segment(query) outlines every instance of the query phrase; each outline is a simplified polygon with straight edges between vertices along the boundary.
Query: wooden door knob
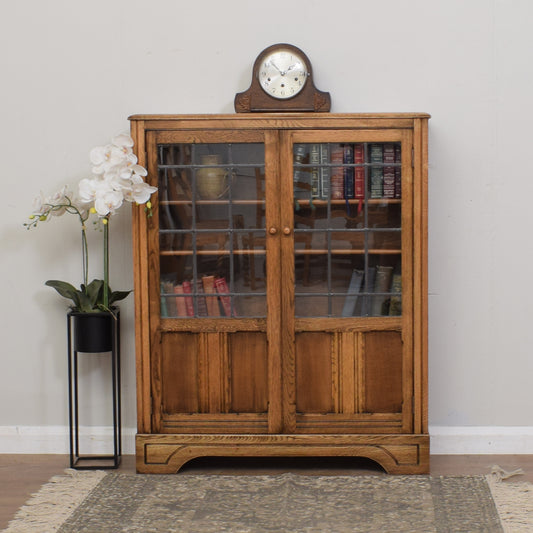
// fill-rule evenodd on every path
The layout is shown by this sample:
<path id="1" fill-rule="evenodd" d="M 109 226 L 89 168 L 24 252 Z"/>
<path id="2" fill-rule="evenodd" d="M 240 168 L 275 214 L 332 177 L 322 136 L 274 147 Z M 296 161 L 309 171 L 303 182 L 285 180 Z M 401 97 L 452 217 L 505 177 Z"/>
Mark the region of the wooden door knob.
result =
<path id="1" fill-rule="evenodd" d="M 272 235 L 275 235 L 277 233 L 277 229 L 276 227 L 272 227 L 269 229 L 269 233 Z"/>
<path id="2" fill-rule="evenodd" d="M 286 235 L 290 235 L 291 234 L 291 230 L 290 227 L 284 227 L 283 229 L 283 233 Z"/>

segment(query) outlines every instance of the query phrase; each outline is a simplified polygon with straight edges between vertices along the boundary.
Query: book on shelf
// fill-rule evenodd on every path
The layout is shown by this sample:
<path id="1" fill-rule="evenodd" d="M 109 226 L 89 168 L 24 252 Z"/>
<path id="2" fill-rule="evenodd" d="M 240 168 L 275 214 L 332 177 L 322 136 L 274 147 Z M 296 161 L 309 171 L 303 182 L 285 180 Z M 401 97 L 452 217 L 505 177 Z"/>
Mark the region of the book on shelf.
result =
<path id="1" fill-rule="evenodd" d="M 211 317 L 220 316 L 220 311 L 218 297 L 216 296 L 215 281 L 215 276 L 211 275 L 202 276 L 202 284 L 203 290 L 206 295 L 205 298 L 207 310 L 207 315 Z M 215 296 L 207 296 L 212 293 Z"/>
<path id="2" fill-rule="evenodd" d="M 186 280 L 182 283 L 183 292 L 185 295 L 186 315 L 190 317 L 194 317 L 194 305 L 192 293 L 192 286 L 190 281 Z"/>
<path id="3" fill-rule="evenodd" d="M 311 198 L 320 198 L 320 173 L 319 169 L 320 161 L 320 144 L 311 144 L 310 150 L 309 163 L 312 165 L 318 165 L 311 168 L 310 176 L 311 190 Z"/>
<path id="4" fill-rule="evenodd" d="M 355 198 L 354 179 L 354 166 L 343 166 L 344 199 L 351 199 Z M 343 163 L 346 165 L 354 165 L 354 154 L 353 145 L 349 144 L 345 144 L 343 147 Z"/>
<path id="5" fill-rule="evenodd" d="M 365 176 L 364 161 L 364 146 L 362 143 L 354 144 L 354 161 L 355 165 L 362 165 L 354 167 L 354 191 L 356 199 L 365 199 Z"/>
<path id="6" fill-rule="evenodd" d="M 295 199 L 309 199 L 311 196 L 311 176 L 308 168 L 304 168 L 300 166 L 305 164 L 309 160 L 308 145 L 306 144 L 294 144 L 293 167 L 294 165 L 293 174 L 293 195 Z"/>
<path id="7" fill-rule="evenodd" d="M 394 148 L 394 144 L 390 143 L 384 143 L 382 146 L 382 151 L 383 163 L 386 164 L 391 164 L 395 162 Z"/>
<path id="8" fill-rule="evenodd" d="M 161 296 L 162 302 L 164 299 L 164 306 L 165 314 L 161 316 L 169 317 L 173 317 L 177 315 L 177 309 L 175 299 L 168 296 L 174 294 L 174 285 L 172 281 L 167 280 L 163 280 L 161 283 Z"/>
<path id="9" fill-rule="evenodd" d="M 394 316 L 400 316 L 402 313 L 402 298 L 401 300 L 402 285 L 401 274 L 395 272 L 392 277 L 391 289 L 391 293 L 389 311 L 389 315 Z"/>
<path id="10" fill-rule="evenodd" d="M 214 281 L 215 288 L 221 303 L 223 311 L 225 316 L 229 317 L 233 316 L 237 316 L 234 308 L 232 314 L 232 309 L 231 298 L 229 294 L 229 289 L 225 277 L 216 277 Z"/>
<path id="11" fill-rule="evenodd" d="M 344 199 L 344 177 L 342 164 L 344 160 L 344 151 L 342 145 L 332 145 L 331 147 L 330 160 L 332 165 L 341 165 L 339 166 L 331 166 L 331 172 L 330 187 L 331 199 Z"/>
<path id="12" fill-rule="evenodd" d="M 374 294 L 372 301 L 372 316 L 380 316 L 388 314 L 388 309 L 385 308 L 389 299 L 388 295 L 383 293 L 388 293 L 390 288 L 393 270 L 393 266 L 382 266 L 378 265 L 376 268 L 376 275 L 374 287 L 374 293 L 382 293 L 380 294 Z"/>
<path id="13" fill-rule="evenodd" d="M 160 314 L 162 318 L 164 318 L 168 317 L 167 299 L 165 295 L 164 296 L 165 291 L 164 282 L 160 282 Z"/>
<path id="14" fill-rule="evenodd" d="M 208 312 L 206 299 L 204 295 L 204 291 L 202 281 L 201 279 L 197 279 L 195 284 L 196 294 L 196 304 L 197 312 L 198 316 L 203 317 L 208 316 Z"/>
<path id="15" fill-rule="evenodd" d="M 177 313 L 177 317 L 187 317 L 187 308 L 182 284 L 176 284 L 173 288 L 174 295 L 176 293 L 175 301 Z"/>
<path id="16" fill-rule="evenodd" d="M 371 292 L 372 293 L 374 289 L 376 274 L 376 267 L 370 267 L 366 270 L 366 274 L 363 281 L 363 291 L 365 294 L 362 299 L 361 306 L 361 316 L 371 316 L 372 298 Z"/>
<path id="17" fill-rule="evenodd" d="M 395 145 L 391 143 L 385 143 L 383 146 L 383 161 L 384 165 L 383 174 L 383 198 L 395 198 L 395 167 L 391 165 L 395 164 Z"/>
<path id="18" fill-rule="evenodd" d="M 319 145 L 320 147 L 320 165 L 321 163 L 320 172 L 320 198 L 326 200 L 329 198 L 330 188 L 330 169 L 328 165 L 329 163 L 329 144 L 324 143 Z"/>
<path id="19" fill-rule="evenodd" d="M 401 144 L 394 144 L 394 160 L 396 164 L 394 168 L 395 174 L 395 193 L 394 197 L 398 199 L 401 198 Z"/>
<path id="20" fill-rule="evenodd" d="M 369 155 L 371 167 L 370 168 L 370 197 L 374 199 L 383 197 L 383 144 L 375 143 L 371 143 L 369 149 Z"/>
<path id="21" fill-rule="evenodd" d="M 395 168 L 391 166 L 385 166 L 383 169 L 383 193 L 382 197 L 386 199 L 390 199 L 395 198 Z"/>
<path id="22" fill-rule="evenodd" d="M 345 317 L 353 316 L 355 311 L 356 306 L 364 274 L 365 273 L 361 270 L 354 269 L 352 272 L 351 278 L 347 293 L 346 295 L 342 312 L 342 316 Z"/>

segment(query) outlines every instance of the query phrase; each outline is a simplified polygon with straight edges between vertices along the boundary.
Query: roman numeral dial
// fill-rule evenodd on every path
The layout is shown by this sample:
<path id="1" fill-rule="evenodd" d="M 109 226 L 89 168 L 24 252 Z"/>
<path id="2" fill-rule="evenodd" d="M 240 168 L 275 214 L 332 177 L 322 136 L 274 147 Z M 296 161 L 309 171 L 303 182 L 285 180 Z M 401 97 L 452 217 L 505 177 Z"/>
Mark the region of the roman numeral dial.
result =
<path id="1" fill-rule="evenodd" d="M 262 89 L 272 97 L 280 99 L 288 99 L 298 94 L 304 87 L 308 77 L 308 72 L 304 61 L 299 55 L 292 51 L 288 50 L 278 50 L 262 58 L 261 66 L 258 73 L 258 80 Z"/>

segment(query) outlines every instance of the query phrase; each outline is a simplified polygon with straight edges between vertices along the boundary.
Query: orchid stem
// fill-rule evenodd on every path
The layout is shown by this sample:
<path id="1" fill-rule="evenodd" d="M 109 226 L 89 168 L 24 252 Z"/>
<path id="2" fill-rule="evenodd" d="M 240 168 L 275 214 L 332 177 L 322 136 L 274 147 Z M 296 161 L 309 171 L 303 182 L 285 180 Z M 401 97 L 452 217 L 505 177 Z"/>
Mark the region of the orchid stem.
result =
<path id="1" fill-rule="evenodd" d="M 82 264 L 83 282 L 86 288 L 88 284 L 88 247 L 86 231 L 82 221 Z"/>
<path id="2" fill-rule="evenodd" d="M 109 245 L 109 227 L 108 229 L 109 219 L 104 217 L 104 282 L 104 290 L 103 305 L 105 309 L 109 309 Z"/>

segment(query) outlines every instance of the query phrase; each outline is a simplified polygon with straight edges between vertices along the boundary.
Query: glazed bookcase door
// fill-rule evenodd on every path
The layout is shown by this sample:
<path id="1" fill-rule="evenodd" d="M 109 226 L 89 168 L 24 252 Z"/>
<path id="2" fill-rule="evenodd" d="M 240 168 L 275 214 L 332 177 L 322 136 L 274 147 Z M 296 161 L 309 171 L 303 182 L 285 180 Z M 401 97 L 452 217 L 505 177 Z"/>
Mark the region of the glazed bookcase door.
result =
<path id="1" fill-rule="evenodd" d="M 283 324 L 290 333 L 283 348 L 284 374 L 291 386 L 285 388 L 283 406 L 285 431 L 299 433 L 399 433 L 412 431 L 412 324 L 413 318 L 412 255 L 412 136 L 410 130 L 382 131 L 310 131 L 282 132 L 282 175 L 293 177 L 282 182 L 282 315 Z"/>
<path id="2" fill-rule="evenodd" d="M 278 367 L 279 351 L 271 348 L 277 343 L 271 331 L 279 331 L 279 306 L 272 302 L 270 286 L 274 270 L 279 270 L 279 253 L 269 238 L 268 227 L 277 225 L 278 211 L 272 199 L 277 190 L 277 173 L 271 163 L 269 134 L 259 131 L 239 132 L 233 131 L 161 132 L 147 133 L 150 176 L 157 176 L 158 196 L 149 233 L 153 255 L 149 261 L 149 292 L 160 296 L 150 299 L 152 350 L 151 374 L 153 402 L 152 425 L 159 433 L 221 433 L 230 432 L 265 433 L 280 428 L 279 380 L 269 380 Z"/>

